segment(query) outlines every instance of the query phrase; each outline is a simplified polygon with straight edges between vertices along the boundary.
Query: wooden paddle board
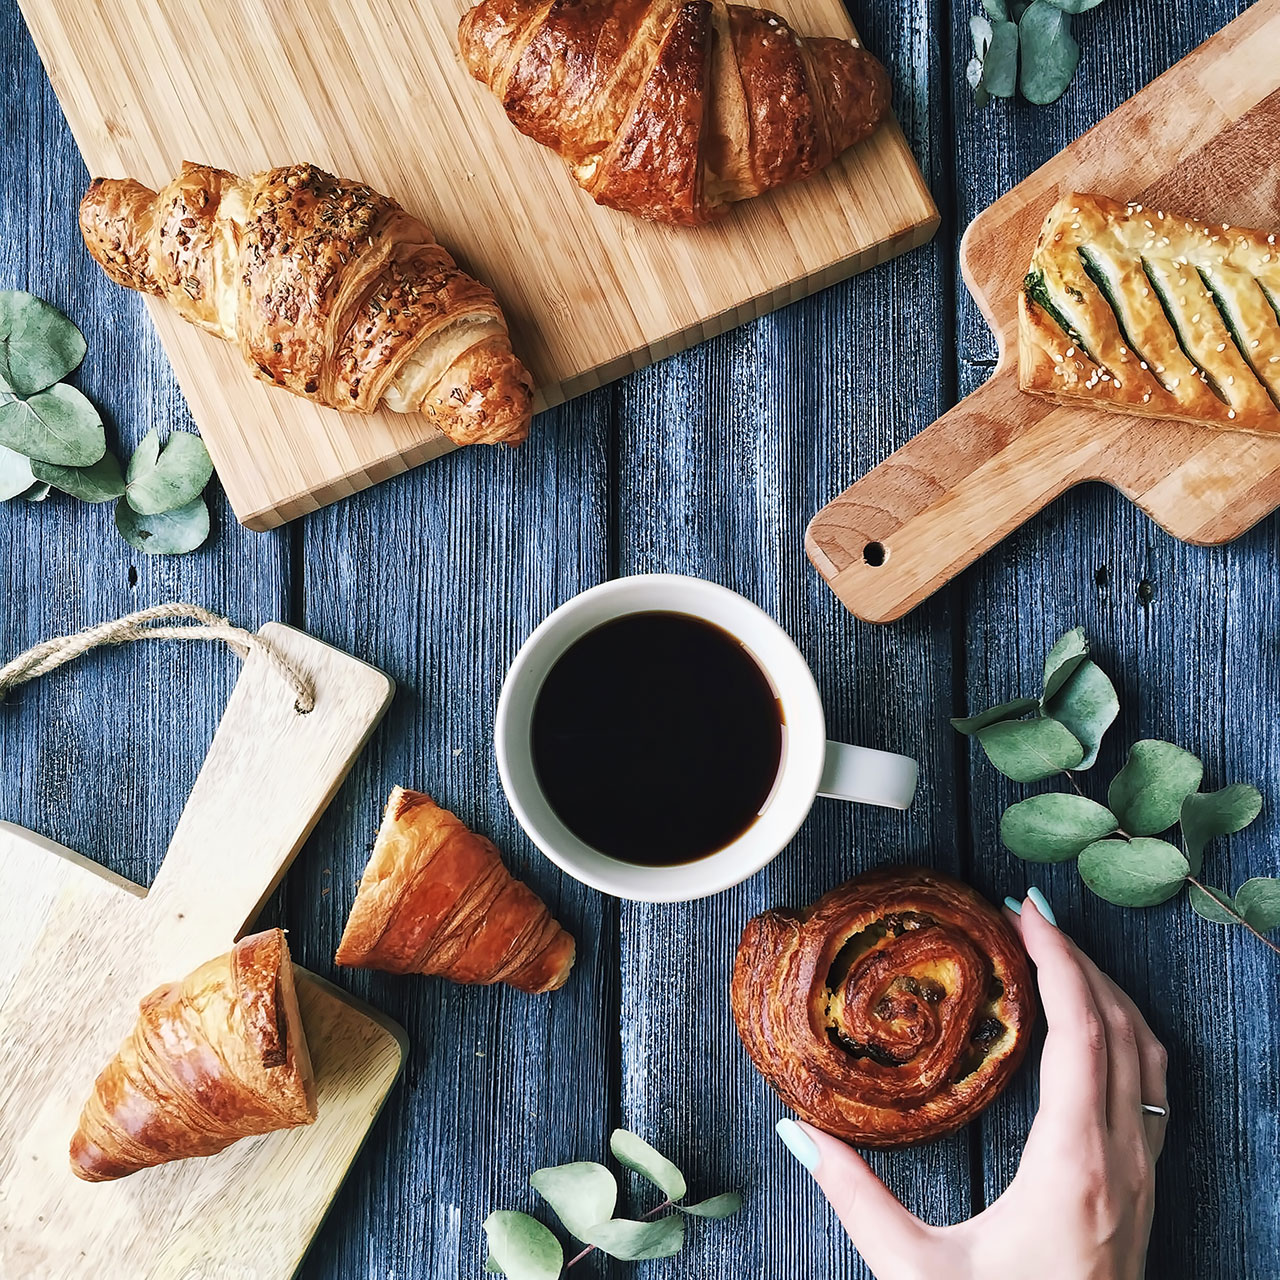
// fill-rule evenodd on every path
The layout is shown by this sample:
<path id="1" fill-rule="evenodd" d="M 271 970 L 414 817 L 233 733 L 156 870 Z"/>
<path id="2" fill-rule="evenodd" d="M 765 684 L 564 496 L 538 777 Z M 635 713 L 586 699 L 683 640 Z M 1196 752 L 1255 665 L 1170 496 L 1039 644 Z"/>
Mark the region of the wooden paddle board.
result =
<path id="1" fill-rule="evenodd" d="M 245 173 L 304 159 L 388 193 L 428 222 L 465 268 L 494 288 L 510 322 L 514 347 L 535 376 L 539 407 L 553 405 L 889 258 L 932 237 L 938 214 L 899 128 L 891 122 L 823 174 L 739 208 L 712 228 L 664 228 L 597 206 L 572 181 L 562 160 L 511 127 L 494 95 L 471 77 L 457 55 L 456 30 L 467 0 L 125 0 L 105 11 L 92 0 L 18 0 L 91 175 L 131 176 L 158 187 L 188 158 Z M 254 379 L 236 349 L 183 323 L 165 304 L 150 300 L 153 318 L 237 517 L 252 529 L 266 529 L 380 481 L 452 447 L 421 415 L 352 415 L 319 408 Z M 840 0 L 773 0 L 804 34 L 851 37 L 854 30 Z"/>
<path id="2" fill-rule="evenodd" d="M 1280 504 L 1280 438 L 1099 411 L 1024 394 L 1017 385 L 1017 295 L 1044 217 L 1060 196 L 1071 191 L 1096 192 L 1217 222 L 1280 229 L 1280 0 L 1262 0 L 976 218 L 963 239 L 960 257 L 964 279 L 999 340 L 999 360 L 990 380 L 825 507 L 809 524 L 806 545 L 811 560 L 846 606 L 860 618 L 883 623 L 903 616 L 1068 488 L 1083 481 L 1101 480 L 1121 490 L 1170 534 L 1196 544 L 1215 544 L 1233 540 Z"/>
<path id="3" fill-rule="evenodd" d="M 406 1041 L 397 1025 L 300 969 L 298 991 L 317 1084 L 318 1120 L 311 1126 L 242 1141 L 213 1157 L 175 1162 L 108 1183 L 81 1182 L 70 1171 L 67 1146 L 94 1080 L 131 1030 L 141 996 L 227 950 L 249 927 L 338 787 L 389 701 L 393 686 L 384 674 L 290 628 L 270 624 L 261 633 L 315 684 L 317 702 L 309 715 L 295 712 L 293 691 L 258 650 L 248 658 L 153 886 L 147 892 L 73 852 L 20 828 L 0 823 L 0 1276 L 51 1280 L 283 1280 L 292 1275 L 400 1069 Z"/>

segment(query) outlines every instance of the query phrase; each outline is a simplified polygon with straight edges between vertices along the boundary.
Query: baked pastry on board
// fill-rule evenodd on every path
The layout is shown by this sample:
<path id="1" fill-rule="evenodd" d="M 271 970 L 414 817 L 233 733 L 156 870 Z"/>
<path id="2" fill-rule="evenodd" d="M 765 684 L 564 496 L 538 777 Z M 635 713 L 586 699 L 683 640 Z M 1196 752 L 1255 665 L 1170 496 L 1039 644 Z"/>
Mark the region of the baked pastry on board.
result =
<path id="1" fill-rule="evenodd" d="M 803 37 L 770 10 L 716 0 L 484 0 L 463 17 L 459 32 L 461 55 L 474 76 L 494 90 L 515 127 L 568 160 L 574 179 L 599 203 L 646 218 L 676 224 L 704 224 L 727 210 L 729 204 L 810 176 L 874 131 L 888 112 L 890 91 L 888 76 L 876 58 L 846 39 Z"/>
<path id="2" fill-rule="evenodd" d="M 748 921 L 737 952 L 731 988 L 732 1011 L 747 1053 L 785 1103 L 809 1123 L 860 1146 L 888 1148 L 942 1137 L 972 1120 L 1004 1089 L 1027 1049 L 1036 1007 L 1027 960 L 1021 943 L 998 910 L 966 885 L 940 872 L 907 867 L 886 867 L 867 872 L 832 890 L 806 911 L 769 910 Z"/>
<path id="3" fill-rule="evenodd" d="M 494 845 L 424 794 L 396 786 L 392 793 L 335 958 L 339 965 L 442 976 L 459 983 L 490 984 L 501 982 L 534 994 L 562 987 L 574 963 L 576 945 L 533 891 L 510 875 Z"/>
<path id="4" fill-rule="evenodd" d="M 80 205 L 80 225 L 86 245 L 113 281 L 166 299 L 185 319 L 238 346 L 256 377 L 330 408 L 367 414 L 380 407 L 403 413 L 426 413 L 455 444 L 518 443 L 528 435 L 533 392 L 529 376 L 511 350 L 506 323 L 493 292 L 459 269 L 425 223 L 362 184 L 335 177 L 309 164 L 295 164 L 242 178 L 220 169 L 186 163 L 178 177 L 158 193 L 133 180 L 94 179 Z"/>
<path id="5" fill-rule="evenodd" d="M 70 1144 L 71 1171 L 86 1181 L 115 1180 L 147 1167 L 189 1157 L 213 1155 L 242 1138 L 312 1123 L 316 1117 L 313 1074 L 295 992 L 293 968 L 283 930 L 274 929 L 242 939 L 231 951 L 201 966 L 181 981 L 158 988 L 143 999 L 133 1031 L 97 1079 Z"/>
<path id="6" fill-rule="evenodd" d="M 1197 221 L 1182 214 L 1137 203 L 1124 204 L 1104 196 L 1073 193 L 1062 198 L 1045 220 L 1019 300 L 1019 370 L 1022 389 L 1064 401 L 1088 401 L 1128 413 L 1188 420 L 1202 424 L 1260 432 L 1280 432 L 1280 254 L 1275 233 Z"/>

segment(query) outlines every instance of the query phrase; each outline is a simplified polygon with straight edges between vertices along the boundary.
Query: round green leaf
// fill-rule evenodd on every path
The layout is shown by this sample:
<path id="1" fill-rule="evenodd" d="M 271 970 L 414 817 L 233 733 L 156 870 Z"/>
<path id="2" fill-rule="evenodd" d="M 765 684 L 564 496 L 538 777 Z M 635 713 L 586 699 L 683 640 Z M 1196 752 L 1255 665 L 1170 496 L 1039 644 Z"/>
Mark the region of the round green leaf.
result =
<path id="1" fill-rule="evenodd" d="M 212 462 L 199 436 L 183 431 L 173 431 L 162 449 L 157 434 L 153 429 L 142 441 L 129 462 L 127 477 L 127 496 L 129 503 L 138 514 L 152 515 L 176 510 L 189 504 L 202 493 L 212 474 Z"/>
<path id="2" fill-rule="evenodd" d="M 19 291 L 0 291 L 0 388 L 26 398 L 57 383 L 79 365 L 86 352 L 85 340 L 75 324 L 56 308 L 31 294 Z"/>
<path id="3" fill-rule="evenodd" d="M 1044 687 L 1041 702 L 1046 705 L 1070 678 L 1088 656 L 1088 643 L 1082 627 L 1076 627 L 1061 637 L 1047 655 L 1044 666 Z"/>
<path id="4" fill-rule="evenodd" d="M 1057 720 L 1043 718 L 1034 720 L 1000 722 L 977 731 L 976 736 L 993 765 L 1007 777 L 1016 782 L 1036 782 L 1079 765 L 1084 755 L 1084 746 Z"/>
<path id="5" fill-rule="evenodd" d="M 983 58 L 991 42 L 993 30 L 991 22 L 980 15 L 976 15 L 970 18 L 969 25 L 976 53 L 979 59 Z"/>
<path id="6" fill-rule="evenodd" d="M 676 1205 L 682 1213 L 707 1219 L 724 1219 L 738 1212 L 741 1208 L 743 1203 L 741 1194 L 737 1192 L 726 1192 L 691 1205 Z"/>
<path id="7" fill-rule="evenodd" d="M 1024 97 L 1039 106 L 1050 103 L 1060 98 L 1071 82 L 1079 63 L 1080 49 L 1072 34 L 1070 16 L 1048 0 L 1034 0 L 1022 16 L 1019 27 L 1022 54 L 1020 87 Z"/>
<path id="8" fill-rule="evenodd" d="M 1073 794 L 1049 794 L 1029 798 L 1010 807 L 1002 817 L 1000 831 L 1002 842 L 1017 856 L 1029 861 L 1047 863 L 1066 861 L 1079 855 L 1085 847 L 1113 833 L 1119 825 L 1114 815 L 1106 808 L 1089 799 Z"/>
<path id="9" fill-rule="evenodd" d="M 1008 20 L 1009 16 L 1005 0 L 982 0 L 984 10 L 992 22 Z"/>
<path id="10" fill-rule="evenodd" d="M 21 495 L 25 501 L 37 503 L 44 502 L 49 495 L 51 487 L 48 483 L 37 483 Z"/>
<path id="11" fill-rule="evenodd" d="M 142 515 L 132 509 L 126 498 L 121 498 L 116 505 L 115 519 L 118 531 L 132 547 L 147 554 L 181 554 L 194 550 L 207 539 L 210 525 L 208 508 L 201 498 L 175 511 L 153 515 Z"/>
<path id="12" fill-rule="evenodd" d="M 547 1227 L 527 1214 L 513 1211 L 499 1211 L 491 1214 L 483 1224 L 488 1241 L 489 1253 L 495 1267 L 513 1280 L 559 1280 L 564 1264 L 563 1251 L 559 1242 Z"/>
<path id="13" fill-rule="evenodd" d="M 29 460 L 25 456 L 0 445 L 0 502 L 21 496 L 36 483 Z"/>
<path id="14" fill-rule="evenodd" d="M 610 1256 L 625 1261 L 633 1261 L 669 1257 L 680 1251 L 684 1241 L 684 1220 L 679 1214 L 674 1214 L 660 1219 L 649 1221 L 618 1219 L 599 1224 L 588 1232 L 583 1238 Z"/>
<path id="15" fill-rule="evenodd" d="M 1230 897 L 1223 891 L 1207 886 L 1203 889 L 1196 885 L 1189 885 L 1189 901 L 1194 911 L 1205 919 L 1222 924 L 1239 924 L 1238 913 L 1227 909 L 1234 906 Z"/>
<path id="16" fill-rule="evenodd" d="M 1260 814 L 1263 797 L 1257 788 L 1247 784 L 1235 784 L 1210 793 L 1193 792 L 1185 797 L 1180 814 L 1183 835 L 1192 874 L 1198 876 L 1202 865 L 1204 848 L 1214 837 L 1240 832 Z"/>
<path id="17" fill-rule="evenodd" d="M 18 452 L 31 459 L 66 466 L 88 466 L 99 460 L 106 451 L 106 438 L 100 417 L 90 401 L 76 389 L 64 383 L 58 383 L 47 390 L 36 393 L 26 400 L 12 400 L 0 405 L 0 444 Z"/>
<path id="18" fill-rule="evenodd" d="M 612 1218 L 616 1208 L 618 1188 L 613 1174 L 604 1166 L 596 1162 L 584 1161 L 540 1169 L 530 1176 L 530 1184 L 543 1196 L 565 1227 L 577 1238 L 585 1240 L 584 1230 Z"/>
<path id="19" fill-rule="evenodd" d="M 981 82 L 983 66 L 982 61 L 978 56 L 971 58 L 966 68 L 966 79 L 972 89 L 978 90 Z"/>
<path id="20" fill-rule="evenodd" d="M 1268 932 L 1280 926 L 1280 879 L 1259 877 L 1247 880 L 1237 892 L 1235 902 L 1248 924 L 1260 932 Z"/>
<path id="21" fill-rule="evenodd" d="M 637 1135 L 625 1129 L 615 1129 L 611 1135 L 610 1144 L 611 1151 L 620 1163 L 638 1173 L 659 1188 L 672 1200 L 681 1200 L 687 1192 L 686 1180 L 678 1167 Z"/>
<path id="22" fill-rule="evenodd" d="M 80 468 L 61 467 L 41 462 L 32 462 L 31 468 L 36 478 L 79 500 L 91 503 L 100 503 L 116 499 L 124 493 L 125 485 L 119 461 L 109 450 L 99 461 L 88 467 Z"/>
<path id="23" fill-rule="evenodd" d="M 1018 25 L 1008 20 L 992 23 L 992 38 L 983 60 L 982 85 L 991 96 L 1010 99 L 1016 91 L 1018 62 L 1019 32 Z"/>
<path id="24" fill-rule="evenodd" d="M 1119 715 L 1119 700 L 1111 680 L 1095 663 L 1086 659 L 1075 665 L 1071 675 L 1063 682 L 1055 682 L 1055 693 L 1046 703 L 1045 714 L 1063 724 L 1084 746 L 1085 754 L 1077 769 L 1083 771 L 1094 766 L 1104 734 Z"/>
<path id="25" fill-rule="evenodd" d="M 1108 805 L 1126 832 L 1133 836 L 1146 836 L 1165 831 L 1178 821 L 1185 799 L 1199 787 L 1203 774 L 1203 765 L 1195 756 L 1170 743 L 1156 740 L 1144 740 L 1134 744 L 1122 769 L 1112 782 L 1108 794 Z"/>
<path id="26" fill-rule="evenodd" d="M 1020 698 L 968 717 L 950 719 L 951 726 L 963 734 L 971 736 L 981 729 L 998 722 L 1006 720 L 1014 720 L 1037 707 L 1038 700 L 1030 698 Z"/>
<path id="27" fill-rule="evenodd" d="M 1047 0 L 1051 4 L 1069 14 L 1078 14 L 1092 9 L 1101 4 L 1103 0 Z"/>
<path id="28" fill-rule="evenodd" d="M 1084 882 L 1095 894 L 1116 905 L 1134 907 L 1152 906 L 1165 901 L 1176 894 L 1189 873 L 1189 864 L 1180 851 L 1167 842 L 1146 838 L 1129 841 L 1106 839 L 1087 846 L 1079 855 L 1078 868 Z"/>

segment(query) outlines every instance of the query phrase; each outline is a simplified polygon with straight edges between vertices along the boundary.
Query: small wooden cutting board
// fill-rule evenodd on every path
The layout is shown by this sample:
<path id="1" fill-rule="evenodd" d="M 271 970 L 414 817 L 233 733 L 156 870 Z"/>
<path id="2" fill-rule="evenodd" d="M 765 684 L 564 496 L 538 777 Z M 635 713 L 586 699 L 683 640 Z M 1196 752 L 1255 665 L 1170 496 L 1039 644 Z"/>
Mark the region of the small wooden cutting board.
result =
<path id="1" fill-rule="evenodd" d="M 228 949 L 249 927 L 328 803 L 391 698 L 392 682 L 382 673 L 290 628 L 271 624 L 260 633 L 315 683 L 316 707 L 306 716 L 294 711 L 294 693 L 258 649 L 247 660 L 156 879 L 148 892 L 30 831 L 0 823 L 0 1276 L 17 1280 L 285 1280 L 292 1275 L 400 1069 L 406 1041 L 399 1027 L 322 980 L 299 970 L 298 993 L 317 1084 L 318 1118 L 314 1125 L 243 1141 L 213 1157 L 175 1162 L 108 1183 L 86 1184 L 69 1170 L 68 1144 L 96 1076 L 132 1029 L 141 997 Z"/>
<path id="2" fill-rule="evenodd" d="M 816 514 L 805 539 L 811 561 L 852 613 L 868 621 L 887 622 L 903 616 L 1072 485 L 1098 479 L 1119 489 L 1173 536 L 1201 545 L 1231 541 L 1280 505 L 1280 438 L 1131 416 L 1054 403 L 1019 391 L 1017 364 L 1017 294 L 1044 217 L 1060 196 L 1071 191 L 1096 192 L 1203 219 L 1280 230 L 1280 0 L 1260 1 L 975 219 L 963 239 L 960 257 L 966 283 L 999 340 L 998 367 L 986 383 Z"/>
<path id="3" fill-rule="evenodd" d="M 556 404 L 885 260 L 929 239 L 937 226 L 936 210 L 899 128 L 891 122 L 821 175 L 735 209 L 715 227 L 663 228 L 596 205 L 572 181 L 561 159 L 516 131 L 491 92 L 472 79 L 457 55 L 456 30 L 469 0 L 115 0 L 107 22 L 92 0 L 18 0 L 90 172 L 164 184 L 186 158 L 246 173 L 305 159 L 386 193 L 428 222 L 463 266 L 494 289 L 511 324 L 513 345 L 535 377 L 540 407 Z M 352 415 L 319 408 L 255 380 L 234 348 L 191 327 L 154 299 L 151 313 L 237 517 L 250 528 L 266 529 L 394 475 L 452 447 L 421 415 Z M 841 0 L 772 0 L 803 34 L 851 37 L 854 32 Z"/>

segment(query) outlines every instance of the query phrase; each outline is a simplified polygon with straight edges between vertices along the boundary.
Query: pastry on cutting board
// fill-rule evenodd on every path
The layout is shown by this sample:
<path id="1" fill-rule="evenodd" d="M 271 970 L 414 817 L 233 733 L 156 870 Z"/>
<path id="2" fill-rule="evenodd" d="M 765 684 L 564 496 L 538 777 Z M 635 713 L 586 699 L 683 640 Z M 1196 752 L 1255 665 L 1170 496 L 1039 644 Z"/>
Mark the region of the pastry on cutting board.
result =
<path id="1" fill-rule="evenodd" d="M 242 939 L 231 951 L 203 965 L 182 980 L 158 988 L 142 1000 L 138 1019 L 128 1039 L 97 1079 L 70 1145 L 71 1171 L 86 1181 L 110 1181 L 155 1165 L 189 1157 L 213 1155 L 242 1138 L 312 1123 L 317 1118 L 313 1074 L 295 991 L 293 969 L 283 931 L 274 929 Z"/>
<path id="2" fill-rule="evenodd" d="M 94 179 L 80 205 L 80 229 L 91 253 L 115 282 L 166 299 L 185 319 L 237 345 L 256 377 L 330 408 L 367 414 L 379 408 L 424 414 L 456 444 L 519 443 L 528 435 L 533 385 L 512 351 L 505 319 L 492 291 L 459 269 L 425 223 L 364 184 L 335 177 L 310 164 L 294 164 L 242 178 L 223 170 L 186 163 L 177 177 L 158 193 L 130 179 Z"/>
<path id="3" fill-rule="evenodd" d="M 1021 388 L 1066 402 L 1085 402 L 1127 413 L 1181 419 L 1213 426 L 1260 432 L 1280 432 L 1280 250 L 1275 233 L 1199 221 L 1174 211 L 1137 203 L 1125 204 L 1101 195 L 1073 193 L 1063 197 L 1046 218 L 1019 299 L 1019 360 Z"/>
<path id="4" fill-rule="evenodd" d="M 397 787 L 392 792 L 335 959 L 339 965 L 442 976 L 459 983 L 488 984 L 503 982 L 524 991 L 538 993 L 557 989 L 565 983 L 575 959 L 575 942 L 530 888 L 509 874 L 495 846 L 425 794 Z"/>
<path id="5" fill-rule="evenodd" d="M 887 866 L 867 872 L 832 890 L 806 911 L 767 911 L 747 922 L 737 953 L 731 988 L 732 1013 L 750 1058 L 787 1104 L 809 1123 L 860 1146 L 886 1147 L 916 1143 L 946 1135 L 973 1119 L 1003 1090 L 1026 1052 L 1036 1008 L 1028 963 L 1020 941 L 998 911 L 966 885 L 938 871 Z"/>
<path id="6" fill-rule="evenodd" d="M 774 11 L 714 0 L 485 0 L 464 16 L 458 33 L 463 59 L 474 76 L 492 88 L 515 127 L 568 160 L 574 179 L 598 202 L 645 218 L 676 224 L 704 224 L 727 210 L 729 204 L 810 176 L 874 131 L 889 111 L 888 76 L 877 60 L 849 39 L 801 37 Z"/>

